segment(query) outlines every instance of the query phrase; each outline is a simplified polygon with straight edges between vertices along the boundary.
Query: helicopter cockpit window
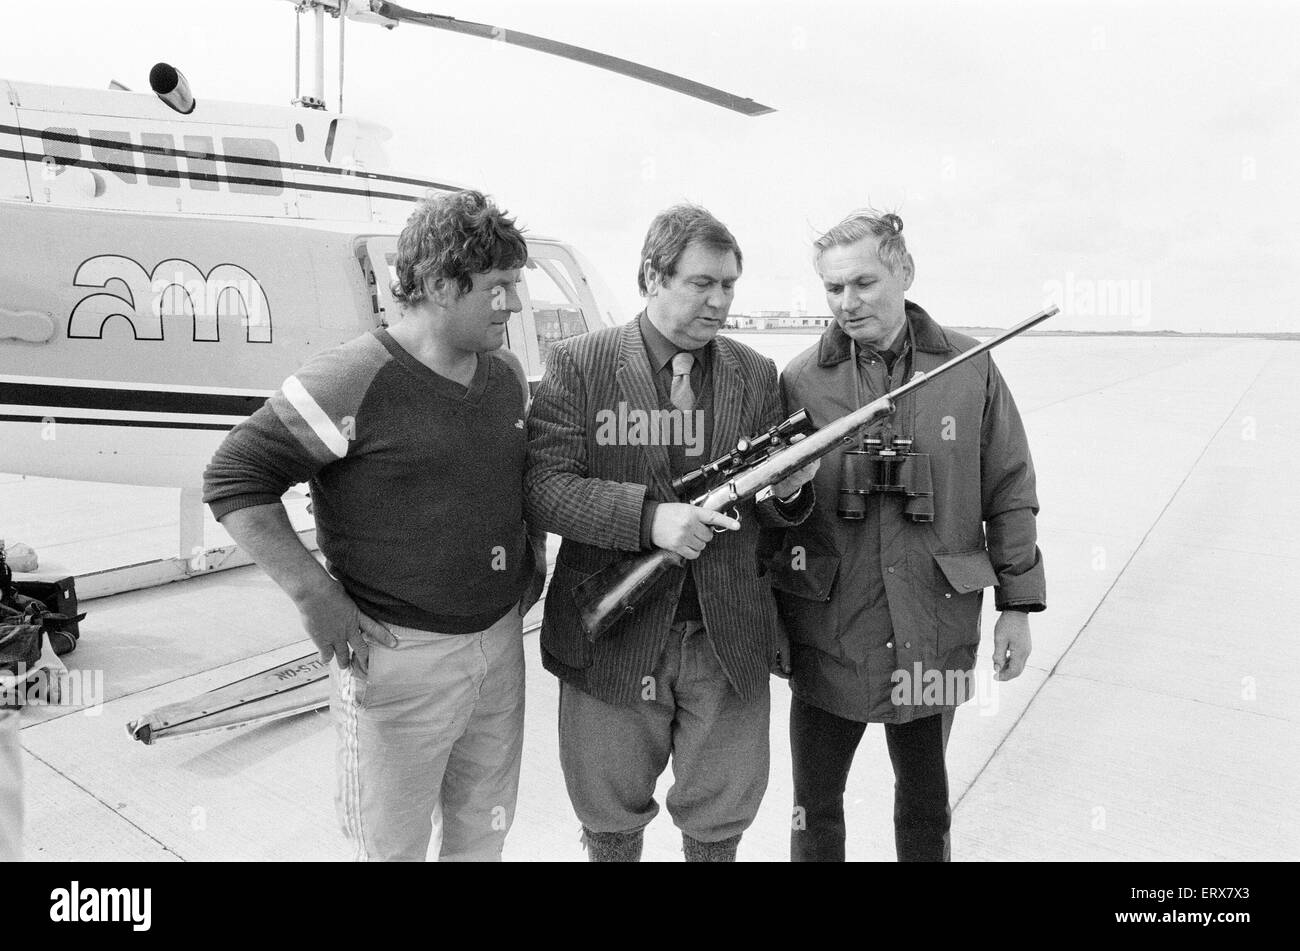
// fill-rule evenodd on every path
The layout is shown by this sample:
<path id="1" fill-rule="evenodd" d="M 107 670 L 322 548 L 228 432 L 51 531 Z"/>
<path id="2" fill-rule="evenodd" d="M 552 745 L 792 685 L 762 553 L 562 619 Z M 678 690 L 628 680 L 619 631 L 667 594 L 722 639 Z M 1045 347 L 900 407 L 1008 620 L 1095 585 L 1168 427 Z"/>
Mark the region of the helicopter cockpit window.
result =
<path id="1" fill-rule="evenodd" d="M 559 259 L 535 256 L 529 259 L 525 277 L 537 339 L 539 360 L 544 369 L 551 347 L 558 341 L 585 333 L 589 329 L 567 265 Z"/>

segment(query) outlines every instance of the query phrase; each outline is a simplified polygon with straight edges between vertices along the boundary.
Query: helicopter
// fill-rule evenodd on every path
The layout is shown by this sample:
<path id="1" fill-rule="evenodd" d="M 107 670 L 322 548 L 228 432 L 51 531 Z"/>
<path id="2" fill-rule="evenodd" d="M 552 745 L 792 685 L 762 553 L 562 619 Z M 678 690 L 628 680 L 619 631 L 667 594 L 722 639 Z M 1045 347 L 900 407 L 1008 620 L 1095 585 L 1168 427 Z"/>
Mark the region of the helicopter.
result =
<path id="1" fill-rule="evenodd" d="M 426 27 L 534 50 L 637 79 L 751 117 L 773 112 L 770 107 L 651 67 L 524 32 L 409 9 L 383 0 L 288 0 L 296 7 L 294 99 L 286 106 L 215 101 L 196 96 L 180 69 L 160 62 L 149 72 L 150 93 L 135 92 L 116 82 L 102 90 L 0 81 L 0 471 L 73 480 L 180 488 L 180 552 L 150 584 L 239 563 L 208 556 L 203 544 L 202 471 L 226 432 L 253 413 L 308 357 L 396 319 L 398 307 L 389 292 L 398 235 L 415 202 L 428 194 L 463 187 L 434 177 L 400 174 L 390 167 L 384 145 L 390 130 L 342 110 L 346 24 Z M 559 238 L 531 234 L 520 294 L 524 309 L 510 318 L 505 341 L 536 387 L 555 341 L 617 322 L 613 296 L 577 249 Z M 339 111 L 326 109 L 326 20 L 338 21 Z M 303 18 L 315 29 L 304 70 Z"/>

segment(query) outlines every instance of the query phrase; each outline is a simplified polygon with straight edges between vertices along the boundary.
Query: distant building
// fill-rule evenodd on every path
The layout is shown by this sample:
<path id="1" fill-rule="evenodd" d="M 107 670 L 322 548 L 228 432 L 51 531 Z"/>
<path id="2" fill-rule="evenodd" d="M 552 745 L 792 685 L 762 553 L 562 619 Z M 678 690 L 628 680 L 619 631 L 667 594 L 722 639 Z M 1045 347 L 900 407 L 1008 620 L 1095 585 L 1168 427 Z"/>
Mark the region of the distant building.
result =
<path id="1" fill-rule="evenodd" d="M 812 329 L 821 330 L 828 326 L 832 319 L 828 316 L 818 316 L 792 315 L 790 311 L 762 310 L 752 314 L 730 315 L 727 325 L 728 329 L 749 330 Z"/>

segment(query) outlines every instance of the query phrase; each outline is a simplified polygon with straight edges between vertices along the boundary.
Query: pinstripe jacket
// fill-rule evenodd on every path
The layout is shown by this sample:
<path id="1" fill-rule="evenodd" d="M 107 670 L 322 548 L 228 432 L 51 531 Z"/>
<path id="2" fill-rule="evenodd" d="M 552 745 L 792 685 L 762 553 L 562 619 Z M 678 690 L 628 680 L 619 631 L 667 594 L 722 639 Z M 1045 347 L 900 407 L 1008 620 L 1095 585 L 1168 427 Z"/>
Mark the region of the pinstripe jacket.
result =
<path id="1" fill-rule="evenodd" d="M 581 628 L 571 593 L 577 585 L 624 554 L 640 550 L 640 522 L 644 499 L 673 502 L 669 453 L 664 445 L 625 445 L 597 439 L 599 411 L 656 410 L 659 404 L 646 350 L 636 320 L 555 344 L 530 410 L 525 502 L 529 525 L 563 536 L 546 603 L 541 638 L 544 666 L 563 680 L 609 703 L 633 703 L 663 650 L 686 572 L 677 568 L 602 640 L 591 644 Z M 773 501 L 741 505 L 741 530 L 716 535 L 693 566 L 703 620 L 733 687 L 746 699 L 765 689 L 781 636 L 769 579 L 759 576 L 755 547 L 762 527 L 785 527 L 801 521 L 813 507 L 810 484 L 790 519 L 782 515 Z M 735 447 L 737 440 L 779 422 L 782 408 L 775 366 L 770 359 L 731 339 L 719 335 L 713 361 L 713 433 L 703 463 Z"/>

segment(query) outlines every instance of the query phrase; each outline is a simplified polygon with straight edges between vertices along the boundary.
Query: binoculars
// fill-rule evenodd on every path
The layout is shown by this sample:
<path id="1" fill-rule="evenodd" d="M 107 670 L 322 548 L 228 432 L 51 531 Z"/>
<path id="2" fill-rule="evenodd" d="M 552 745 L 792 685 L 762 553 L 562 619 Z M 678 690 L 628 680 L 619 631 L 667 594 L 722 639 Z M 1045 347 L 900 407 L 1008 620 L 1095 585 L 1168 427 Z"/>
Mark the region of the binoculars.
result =
<path id="1" fill-rule="evenodd" d="M 838 508 L 838 516 L 847 520 L 863 520 L 866 516 L 868 495 L 875 493 L 895 493 L 905 496 L 904 513 L 912 522 L 932 522 L 934 518 L 933 495 L 929 455 L 911 452 L 912 441 L 909 437 L 865 437 L 862 449 L 844 451 L 842 458 Z"/>

